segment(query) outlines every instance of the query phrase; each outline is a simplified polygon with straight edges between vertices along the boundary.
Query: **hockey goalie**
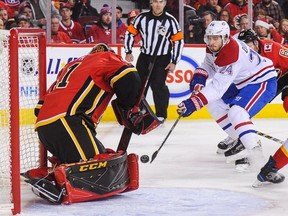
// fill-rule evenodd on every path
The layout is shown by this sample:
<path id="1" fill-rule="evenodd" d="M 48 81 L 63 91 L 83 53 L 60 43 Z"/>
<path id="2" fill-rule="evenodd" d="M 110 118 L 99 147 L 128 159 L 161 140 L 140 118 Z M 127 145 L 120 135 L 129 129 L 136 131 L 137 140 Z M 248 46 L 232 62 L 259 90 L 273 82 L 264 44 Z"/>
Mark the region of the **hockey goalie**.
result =
<path id="1" fill-rule="evenodd" d="M 40 100 L 35 109 L 35 114 L 37 118 L 35 127 L 41 144 L 51 153 L 50 161 L 53 166 L 32 169 L 22 174 L 26 182 L 30 184 L 34 193 L 51 202 L 67 204 L 104 198 L 120 193 L 138 189 L 139 185 L 138 157 L 135 153 L 127 154 L 126 149 L 115 151 L 106 148 L 96 137 L 96 127 L 114 94 L 116 98 L 112 103 L 115 114 L 119 123 L 135 134 L 146 134 L 158 126 L 159 122 L 146 101 L 141 95 L 142 85 L 136 67 L 126 62 L 108 46 L 104 43 L 95 45 L 89 54 L 68 63 L 59 73 L 56 80 L 50 87 L 44 97 Z"/>

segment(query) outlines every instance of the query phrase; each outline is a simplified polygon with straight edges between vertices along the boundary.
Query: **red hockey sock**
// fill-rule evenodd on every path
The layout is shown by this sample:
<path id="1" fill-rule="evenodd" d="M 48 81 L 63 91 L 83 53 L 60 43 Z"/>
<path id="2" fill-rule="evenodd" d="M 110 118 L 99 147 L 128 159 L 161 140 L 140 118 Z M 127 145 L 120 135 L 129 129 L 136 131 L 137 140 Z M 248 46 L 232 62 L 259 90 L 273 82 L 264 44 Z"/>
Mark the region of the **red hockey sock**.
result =
<path id="1" fill-rule="evenodd" d="M 275 153 L 273 156 L 273 157 L 276 162 L 276 168 L 280 169 L 286 165 L 287 163 L 288 165 L 288 152 L 285 148 L 284 146 L 281 146 Z"/>

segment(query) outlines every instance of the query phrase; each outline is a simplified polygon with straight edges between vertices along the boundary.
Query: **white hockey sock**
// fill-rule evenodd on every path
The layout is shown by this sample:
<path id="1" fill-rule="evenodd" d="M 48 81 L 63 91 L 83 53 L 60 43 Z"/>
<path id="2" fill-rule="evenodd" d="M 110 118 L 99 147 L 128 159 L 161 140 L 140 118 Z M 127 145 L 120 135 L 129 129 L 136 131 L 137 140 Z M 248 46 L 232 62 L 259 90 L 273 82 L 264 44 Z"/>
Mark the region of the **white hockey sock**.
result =
<path id="1" fill-rule="evenodd" d="M 250 150 L 256 146 L 258 146 L 257 140 L 258 141 L 256 132 L 254 126 L 254 125 L 251 121 L 248 113 L 245 109 L 237 105 L 233 105 L 228 112 L 228 118 L 232 124 L 236 132 L 237 133 L 246 149 Z"/>

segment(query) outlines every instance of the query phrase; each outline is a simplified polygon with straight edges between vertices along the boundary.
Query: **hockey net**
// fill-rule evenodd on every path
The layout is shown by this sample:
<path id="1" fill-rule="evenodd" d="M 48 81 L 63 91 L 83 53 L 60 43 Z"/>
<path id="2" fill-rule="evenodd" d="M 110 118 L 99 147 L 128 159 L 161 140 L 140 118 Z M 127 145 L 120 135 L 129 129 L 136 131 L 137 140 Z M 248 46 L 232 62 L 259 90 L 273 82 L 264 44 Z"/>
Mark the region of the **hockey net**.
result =
<path id="1" fill-rule="evenodd" d="M 26 171 L 31 168 L 43 166 L 46 161 L 46 153 L 39 143 L 37 135 L 34 129 L 35 117 L 33 113 L 35 106 L 39 99 L 39 95 L 44 94 L 46 87 L 46 40 L 44 31 L 37 29 L 13 29 L 9 31 L 3 30 L 0 31 L 0 100 L 0 189 L 1 193 L 0 198 L 0 216 L 6 211 L 15 214 L 20 213 L 21 209 L 21 188 L 20 173 Z"/>

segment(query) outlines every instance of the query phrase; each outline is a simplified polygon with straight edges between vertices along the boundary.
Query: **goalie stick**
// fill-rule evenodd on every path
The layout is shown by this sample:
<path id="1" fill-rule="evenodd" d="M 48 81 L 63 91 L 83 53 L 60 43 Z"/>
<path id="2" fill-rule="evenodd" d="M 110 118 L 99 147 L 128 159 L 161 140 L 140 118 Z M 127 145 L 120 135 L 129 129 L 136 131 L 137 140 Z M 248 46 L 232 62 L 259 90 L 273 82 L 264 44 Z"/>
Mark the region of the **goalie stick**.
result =
<path id="1" fill-rule="evenodd" d="M 156 157 L 163 146 L 170 135 L 175 127 L 179 121 L 181 119 L 182 115 L 179 115 L 177 119 L 174 123 L 170 130 L 166 136 L 164 140 L 158 149 L 158 150 L 155 151 L 152 156 L 151 159 L 150 163 L 152 163 Z"/>
<path id="2" fill-rule="evenodd" d="M 145 93 L 149 86 L 148 84 L 149 82 L 150 77 L 156 61 L 157 55 L 157 53 L 160 47 L 160 45 L 164 36 L 166 31 L 164 26 L 160 26 L 158 32 L 158 40 L 156 45 L 154 51 L 152 58 L 148 66 L 148 74 L 146 78 L 142 83 L 142 85 L 140 93 L 136 103 L 134 107 L 133 106 L 133 111 L 134 111 L 138 110 L 143 97 L 145 97 Z M 122 150 L 122 151 L 126 151 L 128 147 L 133 131 L 125 127 L 123 130 L 117 149 L 117 151 Z M 165 24 L 166 19 L 165 19 L 161 22 Z"/>

